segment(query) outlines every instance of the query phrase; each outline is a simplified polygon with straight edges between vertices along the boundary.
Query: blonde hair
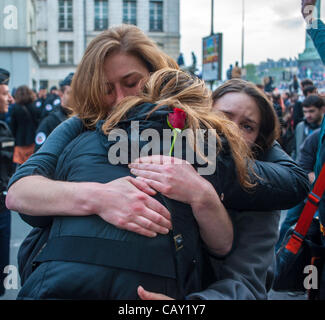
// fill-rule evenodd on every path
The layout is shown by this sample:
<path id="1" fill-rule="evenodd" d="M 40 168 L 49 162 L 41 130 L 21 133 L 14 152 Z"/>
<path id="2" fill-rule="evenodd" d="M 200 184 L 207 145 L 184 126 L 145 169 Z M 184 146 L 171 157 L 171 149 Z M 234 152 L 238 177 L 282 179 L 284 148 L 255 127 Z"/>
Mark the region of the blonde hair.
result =
<path id="1" fill-rule="evenodd" d="M 131 25 L 120 25 L 109 29 L 103 32 L 91 41 L 87 48 L 74 76 L 72 83 L 72 90 L 69 105 L 74 115 L 77 115 L 88 129 L 93 128 L 98 121 L 107 117 L 111 109 L 103 102 L 107 91 L 106 82 L 104 71 L 104 64 L 105 60 L 109 55 L 120 52 L 133 55 L 140 59 L 148 69 L 148 72 L 153 72 L 162 68 L 167 67 L 178 68 L 177 63 L 171 58 L 161 51 L 154 42 L 145 35 L 138 27 Z"/>
<path id="2" fill-rule="evenodd" d="M 247 166 L 251 157 L 251 153 L 236 125 L 222 114 L 215 114 L 212 110 L 212 104 L 211 91 L 206 87 L 204 82 L 196 77 L 179 70 L 168 68 L 164 68 L 153 73 L 145 85 L 143 90 L 138 96 L 126 97 L 115 107 L 109 117 L 102 126 L 103 133 L 107 134 L 118 125 L 120 121 L 126 119 L 127 112 L 133 108 L 143 103 L 149 102 L 156 104 L 148 116 L 162 106 L 176 107 L 185 111 L 187 116 L 186 121 L 186 127 L 192 131 L 195 139 L 197 130 L 198 129 L 212 129 L 217 139 L 219 153 L 222 148 L 222 136 L 228 141 L 236 167 L 239 180 L 242 186 L 248 188 L 254 186 L 250 181 L 248 170 Z M 190 143 L 195 151 L 198 149 L 195 145 L 194 138 Z"/>

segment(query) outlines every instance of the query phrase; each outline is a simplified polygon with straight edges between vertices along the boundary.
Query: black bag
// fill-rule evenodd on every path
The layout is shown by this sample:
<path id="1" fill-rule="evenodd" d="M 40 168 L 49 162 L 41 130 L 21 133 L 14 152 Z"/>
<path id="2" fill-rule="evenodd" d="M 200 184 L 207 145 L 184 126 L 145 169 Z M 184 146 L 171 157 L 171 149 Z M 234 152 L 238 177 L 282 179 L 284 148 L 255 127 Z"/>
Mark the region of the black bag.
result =
<path id="1" fill-rule="evenodd" d="M 41 251 L 45 246 L 47 242 L 51 228 L 51 224 L 49 226 L 41 228 L 37 227 L 34 227 L 22 243 L 19 249 L 17 257 L 18 263 L 18 269 L 21 281 L 22 287 L 29 276 L 30 276 L 37 266 L 34 262 L 34 260 Z"/>
<path id="2" fill-rule="evenodd" d="M 319 220 L 314 218 L 306 236 L 300 248 L 296 254 L 293 253 L 286 248 L 286 246 L 294 231 L 293 227 L 289 229 L 283 241 L 283 242 L 276 255 L 276 264 L 275 277 L 273 285 L 273 290 L 278 291 L 300 291 L 304 292 L 308 290 L 305 287 L 304 282 L 309 273 L 304 273 L 305 267 L 309 265 L 315 265 L 318 271 L 318 289 L 320 286 L 320 282 L 323 265 L 324 264 L 325 248 L 322 243 Z M 310 298 L 317 296 L 317 292 L 311 288 L 308 293 Z"/>
<path id="3" fill-rule="evenodd" d="M 275 280 L 273 286 L 274 291 L 306 291 L 304 280 L 309 275 L 304 272 L 306 266 L 313 265 L 317 268 L 317 288 L 313 288 L 308 291 L 309 299 L 325 299 L 325 297 L 321 297 L 323 294 L 323 287 L 320 291 L 320 285 L 325 279 L 322 279 L 324 273 L 323 268 L 325 252 L 325 246 L 323 245 L 324 237 L 321 230 L 321 225 L 318 219 L 313 218 L 316 212 L 325 190 L 325 164 L 322 169 L 314 184 L 313 189 L 309 194 L 305 206 L 294 229 L 293 228 L 288 231 L 284 240 L 280 248 L 277 253 L 276 260 L 276 265 Z"/>

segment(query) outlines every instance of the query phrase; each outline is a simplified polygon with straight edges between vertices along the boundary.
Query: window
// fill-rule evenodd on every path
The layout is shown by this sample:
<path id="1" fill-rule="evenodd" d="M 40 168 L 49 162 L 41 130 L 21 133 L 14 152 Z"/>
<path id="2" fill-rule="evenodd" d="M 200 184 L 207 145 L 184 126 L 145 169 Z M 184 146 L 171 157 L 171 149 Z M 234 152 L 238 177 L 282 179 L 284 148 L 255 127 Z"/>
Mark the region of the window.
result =
<path id="1" fill-rule="evenodd" d="M 63 64 L 73 64 L 73 42 L 61 42 L 59 43 L 60 55 L 60 63 Z"/>
<path id="2" fill-rule="evenodd" d="M 156 0 L 158 1 L 150 1 L 150 31 L 156 32 L 160 32 L 163 31 L 163 3 L 164 2 Z"/>
<path id="3" fill-rule="evenodd" d="M 136 0 L 123 0 L 123 23 L 136 25 L 136 14 L 137 16 L 136 7 Z"/>
<path id="4" fill-rule="evenodd" d="M 44 88 L 48 89 L 48 80 L 40 80 L 40 84 L 39 82 L 40 88 Z"/>
<path id="5" fill-rule="evenodd" d="M 94 6 L 95 8 L 95 25 L 94 29 L 97 30 L 104 30 L 108 28 L 108 1 L 106 0 L 95 0 Z"/>
<path id="6" fill-rule="evenodd" d="M 42 31 L 47 31 L 48 29 L 48 7 L 47 0 L 38 0 L 36 3 L 36 9 L 37 17 L 36 22 L 37 30 Z"/>
<path id="7" fill-rule="evenodd" d="M 72 31 L 73 29 L 73 19 L 72 0 L 59 0 L 59 31 Z"/>
<path id="8" fill-rule="evenodd" d="M 37 50 L 38 56 L 40 60 L 41 63 L 47 63 L 47 41 L 38 41 L 37 44 Z"/>

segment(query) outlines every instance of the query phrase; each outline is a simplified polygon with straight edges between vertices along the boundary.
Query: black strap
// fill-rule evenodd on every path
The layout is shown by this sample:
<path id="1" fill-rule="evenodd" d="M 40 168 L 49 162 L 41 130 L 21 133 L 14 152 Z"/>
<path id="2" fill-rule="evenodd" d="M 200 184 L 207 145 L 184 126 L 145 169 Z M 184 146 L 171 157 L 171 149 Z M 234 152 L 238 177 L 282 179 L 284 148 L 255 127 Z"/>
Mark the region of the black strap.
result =
<path id="1" fill-rule="evenodd" d="M 175 266 L 172 253 L 169 246 L 160 246 L 157 249 L 157 244 L 147 239 L 145 243 L 137 243 L 115 240 L 89 237 L 71 236 L 63 236 L 50 239 L 44 248 L 34 260 L 35 264 L 47 261 L 60 261 L 84 263 L 132 270 L 161 276 L 176 279 L 176 275 Z"/>

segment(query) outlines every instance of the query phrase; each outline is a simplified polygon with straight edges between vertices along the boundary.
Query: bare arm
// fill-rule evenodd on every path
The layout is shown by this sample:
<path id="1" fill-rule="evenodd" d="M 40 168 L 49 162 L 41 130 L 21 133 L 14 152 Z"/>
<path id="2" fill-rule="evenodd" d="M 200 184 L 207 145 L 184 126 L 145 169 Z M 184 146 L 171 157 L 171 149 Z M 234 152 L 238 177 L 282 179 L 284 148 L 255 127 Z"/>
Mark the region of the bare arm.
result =
<path id="1" fill-rule="evenodd" d="M 226 255 L 231 250 L 233 242 L 233 229 L 231 220 L 218 195 L 212 185 L 206 180 L 200 176 L 190 164 L 183 160 L 162 156 L 154 156 L 146 158 L 141 158 L 139 163 L 134 163 L 130 165 L 131 173 L 137 176 L 136 181 L 142 181 L 146 183 L 151 187 L 169 198 L 189 204 L 192 208 L 194 216 L 198 223 L 200 230 L 201 237 L 211 251 L 218 255 Z M 170 163 L 174 160 L 179 161 L 178 163 Z"/>
<path id="2" fill-rule="evenodd" d="M 21 166 L 10 180 L 8 194 L 6 198 L 6 204 L 9 209 L 23 213 L 23 218 L 29 225 L 42 227 L 51 223 L 51 216 L 62 215 L 66 216 L 97 214 L 106 221 L 120 228 L 135 232 L 150 237 L 155 236 L 157 232 L 165 234 L 171 226 L 170 213 L 158 201 L 150 197 L 150 189 L 145 194 L 131 184 L 132 178 L 128 177 L 105 184 L 93 183 L 75 183 L 52 180 L 60 156 L 66 146 L 84 130 L 83 126 L 80 120 L 74 117 L 65 121 L 53 131 L 39 150 Z M 122 207 L 116 203 L 125 203 Z"/>
<path id="3" fill-rule="evenodd" d="M 80 183 L 55 181 L 39 176 L 24 177 L 11 186 L 6 199 L 6 204 L 9 209 L 32 215 L 39 215 L 48 216 L 55 215 L 78 216 L 97 214 L 104 220 L 120 228 L 135 232 L 150 237 L 156 236 L 158 232 L 166 235 L 171 228 L 170 215 L 167 209 L 156 200 L 149 196 L 152 191 L 144 185 L 141 186 L 148 194 L 137 189 L 131 182 L 135 178 L 127 177 L 118 179 L 106 184 L 96 183 Z M 123 202 L 123 206 L 119 205 Z"/>

